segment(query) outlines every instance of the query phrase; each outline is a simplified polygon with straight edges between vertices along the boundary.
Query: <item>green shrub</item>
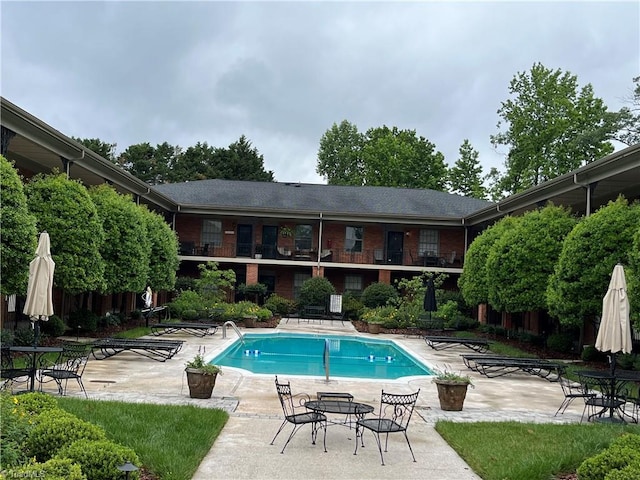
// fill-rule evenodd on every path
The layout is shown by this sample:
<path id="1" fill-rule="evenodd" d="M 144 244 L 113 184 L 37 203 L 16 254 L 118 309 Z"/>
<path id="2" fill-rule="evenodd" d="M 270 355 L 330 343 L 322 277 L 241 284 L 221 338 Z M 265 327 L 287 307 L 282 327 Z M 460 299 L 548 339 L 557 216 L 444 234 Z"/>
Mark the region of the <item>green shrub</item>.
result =
<path id="1" fill-rule="evenodd" d="M 573 336 L 569 334 L 563 333 L 556 333 L 550 335 L 547 339 L 547 346 L 550 350 L 561 353 L 567 353 L 571 352 L 573 345 Z"/>
<path id="2" fill-rule="evenodd" d="M 31 426 L 29 413 L 17 403 L 17 397 L 5 391 L 0 394 L 0 432 L 3 432 L 0 436 L 0 470 L 6 468 L 22 464 L 27 461 L 26 453 L 22 447 L 23 442 L 27 437 Z"/>
<path id="3" fill-rule="evenodd" d="M 6 473 L 6 478 L 42 478 L 48 480 L 87 480 L 87 478 L 83 473 L 80 465 L 67 458 L 54 458 L 42 463 L 38 463 L 27 465 L 21 467 L 9 469 Z"/>
<path id="4" fill-rule="evenodd" d="M 581 359 L 586 362 L 601 362 L 607 359 L 606 355 L 602 352 L 598 351 L 595 346 L 589 345 L 584 347 L 581 353 Z"/>
<path id="5" fill-rule="evenodd" d="M 175 282 L 174 291 L 181 292 L 191 290 L 195 290 L 195 279 L 192 277 L 177 277 Z"/>
<path id="6" fill-rule="evenodd" d="M 35 339 L 34 334 L 34 329 L 30 328 L 19 328 L 14 331 L 14 338 L 13 343 L 14 345 L 29 346 L 33 345 L 34 339 Z"/>
<path id="7" fill-rule="evenodd" d="M 46 411 L 58 409 L 58 405 L 57 400 L 53 397 L 51 395 L 39 392 L 29 392 L 14 397 L 13 401 L 15 405 L 19 406 L 23 411 L 29 414 L 39 415 L 41 413 Z"/>
<path id="8" fill-rule="evenodd" d="M 130 448 L 120 445 L 109 440 L 96 440 L 81 439 L 60 450 L 58 457 L 64 457 L 69 458 L 80 465 L 84 474 L 91 480 L 121 480 L 124 474 L 117 467 L 129 462 L 137 466 L 142 465 L 135 451 Z M 129 478 L 137 480 L 139 472 L 130 472 Z"/>
<path id="9" fill-rule="evenodd" d="M 457 321 L 458 321 L 458 329 L 463 330 L 473 330 L 478 329 L 480 325 L 478 321 L 470 317 L 465 316 L 461 316 Z"/>
<path id="10" fill-rule="evenodd" d="M 379 282 L 375 282 L 366 287 L 362 293 L 361 300 L 364 306 L 368 308 L 374 308 L 384 306 L 388 304 L 390 300 L 395 300 L 398 296 L 396 288 L 391 285 Z"/>
<path id="11" fill-rule="evenodd" d="M 457 328 L 459 318 L 462 316 L 458 308 L 458 304 L 454 300 L 450 300 L 445 303 L 441 305 L 439 305 L 437 310 L 434 315 L 435 316 L 442 319 L 448 328 Z"/>
<path id="12" fill-rule="evenodd" d="M 51 409 L 43 412 L 35 418 L 36 422 L 34 426 L 29 432 L 25 445 L 30 455 L 35 457 L 40 461 L 45 461 L 54 456 L 58 450 L 80 439 L 97 440 L 102 440 L 106 438 L 106 434 L 102 428 L 80 419 L 60 409 Z"/>
<path id="13" fill-rule="evenodd" d="M 185 290 L 180 292 L 176 298 L 167 305 L 169 309 L 172 317 L 183 318 L 183 312 L 186 310 L 192 310 L 196 311 L 202 307 L 204 302 L 201 296 L 196 292 L 192 290 Z"/>
<path id="14" fill-rule="evenodd" d="M 397 315 L 398 310 L 394 306 L 388 305 L 366 310 L 363 314 L 361 319 L 367 323 L 379 324 L 387 328 L 396 328 L 398 324 Z"/>
<path id="15" fill-rule="evenodd" d="M 268 288 L 267 285 L 260 283 L 249 284 L 241 283 L 238 288 L 238 292 L 243 295 L 245 299 L 253 301 L 256 303 L 261 303 L 260 300 L 266 293 Z"/>
<path id="16" fill-rule="evenodd" d="M 264 303 L 264 307 L 268 309 L 275 314 L 285 316 L 295 312 L 296 308 L 296 304 L 291 300 L 285 298 L 276 294 L 271 294 Z"/>
<path id="17" fill-rule="evenodd" d="M 198 319 L 199 318 L 199 314 L 198 310 L 192 309 L 186 309 L 182 311 L 181 319 L 188 321 L 193 321 Z"/>
<path id="18" fill-rule="evenodd" d="M 360 319 L 364 308 L 364 306 L 359 298 L 352 292 L 344 292 L 342 300 L 342 310 L 344 313 L 345 319 L 354 320 Z"/>
<path id="19" fill-rule="evenodd" d="M 636 360 L 636 354 L 618 354 L 616 360 L 617 363 L 620 368 L 629 370 L 633 369 L 634 364 Z"/>
<path id="20" fill-rule="evenodd" d="M 269 320 L 273 315 L 269 309 L 261 307 L 254 303 L 249 301 L 241 301 L 234 304 L 229 304 L 227 312 L 225 313 L 225 317 L 230 320 L 236 321 L 240 320 L 247 315 L 255 316 L 259 322 Z"/>
<path id="21" fill-rule="evenodd" d="M 334 286 L 324 277 L 314 277 L 304 281 L 300 289 L 298 301 L 299 306 L 303 307 L 311 305 L 326 305 L 331 295 L 336 293 Z"/>
<path id="22" fill-rule="evenodd" d="M 99 317 L 91 311 L 85 309 L 81 309 L 70 313 L 69 316 L 68 326 L 75 330 L 79 327 L 82 332 L 94 332 L 97 330 Z"/>
<path id="23" fill-rule="evenodd" d="M 114 326 L 118 326 L 124 323 L 126 319 L 124 313 L 115 313 L 107 312 L 104 316 L 99 319 L 99 328 L 105 328 Z"/>
<path id="24" fill-rule="evenodd" d="M 0 344 L 3 346 L 10 346 L 14 345 L 14 333 L 12 329 L 10 329 L 4 328 L 0 330 Z"/>
<path id="25" fill-rule="evenodd" d="M 604 480 L 640 480 L 640 458 L 632 463 L 621 469 L 617 470 L 612 470 L 605 476 Z"/>
<path id="26" fill-rule="evenodd" d="M 614 441 L 607 449 L 596 455 L 587 459 L 581 464 L 577 470 L 578 476 L 580 480 L 604 480 L 609 477 L 609 473 L 617 470 L 621 470 L 629 465 L 636 464 L 640 459 L 640 435 L 634 434 L 625 434 Z M 635 477 L 623 477 L 627 480 Z"/>
<path id="27" fill-rule="evenodd" d="M 48 321 L 40 323 L 41 332 L 52 337 L 57 337 L 61 336 L 65 334 L 67 328 L 64 322 L 58 315 L 53 315 L 49 317 Z"/>

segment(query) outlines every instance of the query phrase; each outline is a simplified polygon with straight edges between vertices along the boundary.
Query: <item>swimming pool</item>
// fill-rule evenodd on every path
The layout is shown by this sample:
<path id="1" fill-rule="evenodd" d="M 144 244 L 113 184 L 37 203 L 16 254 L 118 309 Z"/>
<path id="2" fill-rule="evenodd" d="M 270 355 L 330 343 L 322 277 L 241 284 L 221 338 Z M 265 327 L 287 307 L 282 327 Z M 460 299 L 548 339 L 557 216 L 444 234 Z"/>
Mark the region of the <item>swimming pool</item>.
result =
<path id="1" fill-rule="evenodd" d="M 325 366 L 328 362 L 330 377 L 347 377 L 373 379 L 396 379 L 407 376 L 426 375 L 433 375 L 432 371 L 394 343 L 387 340 L 349 336 L 294 334 L 284 333 L 272 334 L 244 334 L 244 344 L 239 339 L 211 360 L 213 364 L 240 368 L 256 373 L 319 376 L 325 377 Z"/>

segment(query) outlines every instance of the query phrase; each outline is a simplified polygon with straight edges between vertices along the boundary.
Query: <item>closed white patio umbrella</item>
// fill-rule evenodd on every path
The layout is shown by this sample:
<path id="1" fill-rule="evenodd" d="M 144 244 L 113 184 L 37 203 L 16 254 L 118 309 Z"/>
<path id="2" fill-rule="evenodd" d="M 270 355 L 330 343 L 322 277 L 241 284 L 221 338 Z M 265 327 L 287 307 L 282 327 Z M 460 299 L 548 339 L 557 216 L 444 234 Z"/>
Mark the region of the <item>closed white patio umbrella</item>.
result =
<path id="1" fill-rule="evenodd" d="M 624 269 L 621 264 L 617 264 L 614 268 L 608 290 L 603 300 L 603 304 L 602 315 L 595 346 L 600 351 L 605 352 L 609 352 L 613 355 L 618 352 L 631 353 L 632 349 L 631 327 L 629 318 L 630 314 L 630 310 Z"/>
<path id="2" fill-rule="evenodd" d="M 50 245 L 50 239 L 47 232 L 42 232 L 40 236 L 35 258 L 30 262 L 27 294 L 23 313 L 28 316 L 34 324 L 34 346 L 37 346 L 39 330 L 39 321 L 47 321 L 49 317 L 54 314 L 53 307 L 52 294 L 55 263 L 51 258 Z"/>
<path id="3" fill-rule="evenodd" d="M 603 301 L 602 315 L 595 346 L 598 351 L 610 353 L 611 395 L 615 399 L 616 382 L 615 378 L 616 362 L 616 352 L 631 353 L 632 349 L 631 327 L 630 322 L 630 310 L 624 269 L 621 264 L 617 264 L 614 268 L 608 289 Z M 613 419 L 613 401 L 610 406 L 610 419 Z"/>

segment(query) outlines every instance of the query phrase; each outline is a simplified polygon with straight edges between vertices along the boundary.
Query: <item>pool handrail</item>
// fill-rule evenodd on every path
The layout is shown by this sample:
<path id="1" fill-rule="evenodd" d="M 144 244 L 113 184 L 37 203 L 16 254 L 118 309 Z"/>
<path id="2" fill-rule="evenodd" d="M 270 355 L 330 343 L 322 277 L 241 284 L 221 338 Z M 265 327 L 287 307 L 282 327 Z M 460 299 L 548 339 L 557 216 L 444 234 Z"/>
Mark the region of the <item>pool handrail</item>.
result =
<path id="1" fill-rule="evenodd" d="M 226 329 L 227 325 L 230 325 L 239 337 L 241 341 L 242 344 L 244 344 L 244 337 L 242 333 L 241 333 L 236 325 L 233 321 L 229 320 L 224 323 L 222 327 L 222 339 L 226 338 Z"/>

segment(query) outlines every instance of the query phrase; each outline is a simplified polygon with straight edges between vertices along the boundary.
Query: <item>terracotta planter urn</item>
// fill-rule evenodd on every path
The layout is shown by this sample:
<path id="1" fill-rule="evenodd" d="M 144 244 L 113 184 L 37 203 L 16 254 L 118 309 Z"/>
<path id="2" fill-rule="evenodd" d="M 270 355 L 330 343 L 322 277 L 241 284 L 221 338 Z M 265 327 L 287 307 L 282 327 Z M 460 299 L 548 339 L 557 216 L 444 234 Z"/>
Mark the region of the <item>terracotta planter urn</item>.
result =
<path id="1" fill-rule="evenodd" d="M 211 398 L 213 389 L 215 385 L 217 374 L 205 373 L 195 368 L 187 368 L 185 369 L 187 376 L 187 381 L 191 398 L 206 399 Z"/>
<path id="2" fill-rule="evenodd" d="M 434 382 L 437 386 L 439 402 L 442 410 L 447 411 L 461 411 L 463 406 L 469 384 L 468 382 L 462 382 L 450 380 L 443 380 L 435 379 Z"/>
<path id="3" fill-rule="evenodd" d="M 257 320 L 256 316 L 247 315 L 243 317 L 243 323 L 246 329 L 247 328 L 254 328 Z"/>
<path id="4" fill-rule="evenodd" d="M 382 332 L 382 327 L 380 324 L 374 323 L 369 323 L 368 326 L 368 332 L 372 334 L 378 334 Z"/>

